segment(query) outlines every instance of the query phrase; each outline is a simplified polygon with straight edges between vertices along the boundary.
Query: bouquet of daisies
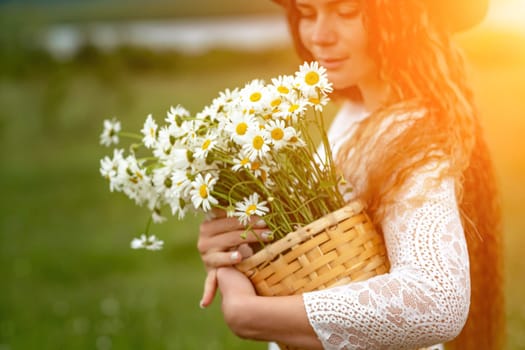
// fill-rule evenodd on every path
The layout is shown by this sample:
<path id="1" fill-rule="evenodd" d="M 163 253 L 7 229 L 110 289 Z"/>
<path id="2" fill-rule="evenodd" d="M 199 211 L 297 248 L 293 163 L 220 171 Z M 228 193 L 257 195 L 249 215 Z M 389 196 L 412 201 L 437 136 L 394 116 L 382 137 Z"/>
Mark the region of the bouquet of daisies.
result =
<path id="1" fill-rule="evenodd" d="M 252 216 L 258 216 L 264 220 L 276 239 L 343 206 L 344 202 L 339 186 L 342 180 L 334 166 L 323 120 L 322 110 L 329 100 L 328 95 L 332 90 L 324 69 L 315 62 L 303 64 L 295 74 L 273 78 L 269 84 L 261 80 L 253 80 L 240 89 L 225 90 L 199 113 L 193 115 L 181 106 L 171 107 L 163 124 L 159 125 L 149 114 L 139 135 L 121 131 L 121 123 L 115 119 L 104 121 L 104 129 L 100 138 L 101 144 L 108 146 L 119 143 L 120 136 L 137 140 L 126 149 L 115 149 L 112 157 L 105 156 L 101 161 L 100 174 L 108 180 L 110 190 L 124 193 L 138 205 L 147 207 L 152 213 L 144 234 L 132 240 L 131 247 L 154 250 L 162 248 L 163 242 L 149 233 L 150 223 L 165 221 L 164 213 L 169 212 L 181 219 L 189 212 L 210 213 L 212 208 L 224 209 L 229 217 L 235 217 L 246 226 L 246 234 L 251 231 Z"/>

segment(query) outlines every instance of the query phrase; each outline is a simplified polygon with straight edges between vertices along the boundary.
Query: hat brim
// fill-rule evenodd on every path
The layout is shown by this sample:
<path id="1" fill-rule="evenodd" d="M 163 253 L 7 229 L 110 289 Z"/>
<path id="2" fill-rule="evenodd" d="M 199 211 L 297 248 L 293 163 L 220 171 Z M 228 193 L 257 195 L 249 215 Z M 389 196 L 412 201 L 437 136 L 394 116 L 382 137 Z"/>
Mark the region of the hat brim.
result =
<path id="1" fill-rule="evenodd" d="M 448 28 L 452 32 L 461 32 L 473 27 L 481 22 L 488 12 L 489 4 L 489 0 L 424 0 L 427 4 L 429 11 L 437 20 Z M 290 0 L 271 0 L 275 3 L 287 9 L 290 5 Z"/>

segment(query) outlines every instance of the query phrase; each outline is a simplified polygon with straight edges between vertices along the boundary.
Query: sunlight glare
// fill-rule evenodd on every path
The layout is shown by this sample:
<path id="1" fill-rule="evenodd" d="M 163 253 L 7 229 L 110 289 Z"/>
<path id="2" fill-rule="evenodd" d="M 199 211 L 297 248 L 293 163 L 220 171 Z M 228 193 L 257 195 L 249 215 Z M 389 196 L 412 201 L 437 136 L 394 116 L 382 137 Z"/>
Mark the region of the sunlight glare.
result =
<path id="1" fill-rule="evenodd" d="M 487 24 L 509 27 L 525 31 L 525 0 L 493 0 L 490 6 L 486 21 Z"/>

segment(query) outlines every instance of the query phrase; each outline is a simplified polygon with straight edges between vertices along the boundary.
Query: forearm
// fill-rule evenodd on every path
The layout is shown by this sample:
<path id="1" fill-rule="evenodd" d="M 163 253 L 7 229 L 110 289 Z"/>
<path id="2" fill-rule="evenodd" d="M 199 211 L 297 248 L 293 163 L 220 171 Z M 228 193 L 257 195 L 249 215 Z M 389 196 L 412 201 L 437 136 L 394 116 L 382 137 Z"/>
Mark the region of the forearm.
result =
<path id="1" fill-rule="evenodd" d="M 231 329 L 239 336 L 243 338 L 265 341 L 273 341 L 299 347 L 306 349 L 322 349 L 322 346 L 309 322 L 301 295 L 293 295 L 295 296 L 272 297 L 253 296 L 232 301 L 236 305 L 231 305 L 225 309 L 231 312 L 225 313 L 225 317 Z"/>

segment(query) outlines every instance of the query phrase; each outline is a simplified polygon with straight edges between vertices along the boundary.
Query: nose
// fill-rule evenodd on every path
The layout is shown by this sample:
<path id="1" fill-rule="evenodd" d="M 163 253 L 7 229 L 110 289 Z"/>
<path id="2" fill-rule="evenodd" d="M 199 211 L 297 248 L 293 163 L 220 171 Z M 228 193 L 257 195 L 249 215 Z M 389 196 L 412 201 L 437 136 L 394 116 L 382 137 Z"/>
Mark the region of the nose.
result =
<path id="1" fill-rule="evenodd" d="M 333 21 L 334 20 L 330 20 L 329 16 L 325 16 L 324 14 L 319 14 L 316 19 L 313 25 L 311 36 L 312 43 L 316 45 L 323 46 L 330 45 L 336 42 L 337 38 L 337 35 Z"/>

